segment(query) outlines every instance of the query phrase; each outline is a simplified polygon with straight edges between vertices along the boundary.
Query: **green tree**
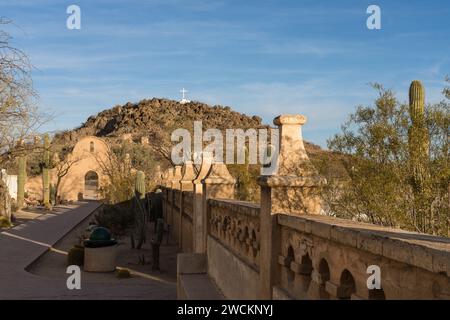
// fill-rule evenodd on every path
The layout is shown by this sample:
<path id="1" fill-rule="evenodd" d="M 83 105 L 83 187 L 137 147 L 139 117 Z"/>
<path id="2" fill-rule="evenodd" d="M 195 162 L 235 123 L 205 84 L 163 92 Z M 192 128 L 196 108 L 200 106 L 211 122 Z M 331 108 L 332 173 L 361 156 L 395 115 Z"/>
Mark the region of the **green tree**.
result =
<path id="1" fill-rule="evenodd" d="M 438 104 L 426 107 L 420 121 L 410 106 L 399 103 L 392 91 L 384 89 L 380 84 L 373 84 L 379 94 L 373 106 L 359 106 L 342 127 L 342 132 L 328 141 L 329 149 L 347 155 L 342 161 L 346 170 L 344 175 L 330 179 L 324 193 L 329 213 L 337 216 L 389 226 L 393 226 L 421 232 L 445 235 L 449 235 L 449 217 L 448 188 L 450 175 L 448 142 L 450 113 L 448 100 Z"/>

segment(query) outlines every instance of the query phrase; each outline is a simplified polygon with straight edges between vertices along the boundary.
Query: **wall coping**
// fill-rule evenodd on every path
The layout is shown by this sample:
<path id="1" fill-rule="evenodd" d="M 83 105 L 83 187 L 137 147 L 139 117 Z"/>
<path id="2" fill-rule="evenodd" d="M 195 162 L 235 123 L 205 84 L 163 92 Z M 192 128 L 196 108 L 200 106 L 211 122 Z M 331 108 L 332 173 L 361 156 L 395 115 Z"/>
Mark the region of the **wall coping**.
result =
<path id="1" fill-rule="evenodd" d="M 253 217 L 259 217 L 260 210 L 260 206 L 258 204 L 246 201 L 242 201 L 229 199 L 223 199 L 209 198 L 208 201 L 209 205 L 214 207 L 225 208 L 241 214 L 247 215 Z"/>

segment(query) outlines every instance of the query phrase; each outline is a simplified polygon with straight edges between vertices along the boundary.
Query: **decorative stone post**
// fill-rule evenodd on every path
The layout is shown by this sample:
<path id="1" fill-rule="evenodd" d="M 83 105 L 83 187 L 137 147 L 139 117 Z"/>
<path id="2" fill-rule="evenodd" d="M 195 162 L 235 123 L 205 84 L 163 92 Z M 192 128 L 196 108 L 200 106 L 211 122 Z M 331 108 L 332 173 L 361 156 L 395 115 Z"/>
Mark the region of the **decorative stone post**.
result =
<path id="1" fill-rule="evenodd" d="M 234 199 L 236 180 L 232 177 L 224 163 L 214 162 L 205 178 L 202 181 L 203 186 L 202 221 L 203 226 L 202 229 L 202 235 L 201 244 L 202 252 L 206 252 L 207 246 L 207 240 L 209 220 L 208 204 L 207 202 L 209 198 Z"/>
<path id="2" fill-rule="evenodd" d="M 193 188 L 193 249 L 194 253 L 204 253 L 203 228 L 204 230 L 203 217 L 203 196 L 202 198 L 203 188 L 202 181 L 208 173 L 212 164 L 212 158 L 211 154 L 207 153 L 203 153 L 202 158 L 202 162 L 198 173 L 196 177 L 192 182 Z"/>
<path id="3" fill-rule="evenodd" d="M 163 214 L 164 220 L 167 225 L 168 222 L 169 202 L 169 190 L 170 186 L 169 185 L 172 178 L 173 168 L 167 168 L 163 174 L 163 179 L 162 183 L 163 189 Z"/>
<path id="4" fill-rule="evenodd" d="M 173 172 L 172 179 L 170 185 L 169 195 L 171 204 L 170 208 L 169 219 L 170 223 L 168 226 L 168 235 L 170 238 L 171 232 L 171 231 L 174 227 L 175 221 L 175 210 L 175 190 L 179 190 L 180 186 L 180 181 L 182 177 L 181 171 L 182 167 L 182 166 L 178 165 L 174 167 Z"/>
<path id="5" fill-rule="evenodd" d="M 193 181 L 196 177 L 193 162 L 187 160 L 183 167 L 183 175 L 180 181 L 180 196 L 179 211 L 180 209 L 179 216 L 179 233 L 178 238 L 179 236 L 179 248 L 182 249 L 183 247 L 182 239 L 183 239 L 183 210 L 184 205 L 183 200 L 183 191 L 193 191 Z"/>
<path id="6" fill-rule="evenodd" d="M 274 157 L 276 162 L 276 169 L 275 174 L 258 177 L 258 183 L 261 187 L 261 200 L 260 223 L 261 240 L 260 257 L 260 289 L 261 299 L 271 299 L 273 285 L 277 283 L 278 269 L 278 255 L 280 248 L 280 242 L 279 229 L 277 225 L 276 213 L 285 213 L 297 215 L 306 214 L 321 214 L 320 188 L 326 181 L 318 173 L 308 158 L 302 139 L 301 126 L 306 123 L 306 117 L 301 115 L 280 115 L 274 119 L 274 123 L 279 129 L 279 152 L 278 157 Z"/>

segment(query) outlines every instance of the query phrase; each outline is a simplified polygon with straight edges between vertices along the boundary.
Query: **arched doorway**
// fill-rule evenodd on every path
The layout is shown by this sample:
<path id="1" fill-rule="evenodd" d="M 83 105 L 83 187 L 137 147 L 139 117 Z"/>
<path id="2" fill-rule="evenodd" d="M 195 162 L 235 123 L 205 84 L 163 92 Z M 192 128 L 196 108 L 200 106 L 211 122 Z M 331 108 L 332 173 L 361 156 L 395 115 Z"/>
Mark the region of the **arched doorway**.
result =
<path id="1" fill-rule="evenodd" d="M 346 269 L 342 272 L 340 279 L 340 286 L 338 296 L 339 299 L 351 299 L 352 293 L 353 295 L 356 291 L 356 284 L 354 278 L 350 272 Z"/>
<path id="2" fill-rule="evenodd" d="M 98 198 L 99 178 L 97 173 L 93 171 L 88 171 L 85 176 L 85 185 L 83 198 L 86 199 L 96 199 Z"/>

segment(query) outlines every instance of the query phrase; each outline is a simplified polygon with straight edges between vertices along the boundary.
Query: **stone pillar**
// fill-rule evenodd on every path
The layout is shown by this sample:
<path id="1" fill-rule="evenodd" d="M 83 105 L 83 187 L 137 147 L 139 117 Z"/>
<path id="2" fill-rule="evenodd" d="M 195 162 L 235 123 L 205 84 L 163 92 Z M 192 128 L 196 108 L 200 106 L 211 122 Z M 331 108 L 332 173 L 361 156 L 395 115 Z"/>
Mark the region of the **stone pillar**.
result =
<path id="1" fill-rule="evenodd" d="M 202 223 L 201 246 L 202 252 L 206 252 L 207 246 L 207 237 L 209 230 L 209 213 L 207 200 L 210 198 L 233 199 L 235 194 L 235 190 L 236 180 L 232 177 L 224 163 L 213 162 L 209 171 L 205 178 L 202 181 L 203 186 L 202 203 Z"/>
<path id="2" fill-rule="evenodd" d="M 162 174 L 161 187 L 163 195 L 163 209 L 162 207 L 163 213 L 163 217 L 164 221 L 166 221 L 166 217 L 167 199 L 167 192 L 166 185 L 167 175 L 168 173 L 166 169 Z"/>
<path id="3" fill-rule="evenodd" d="M 173 174 L 171 184 L 171 188 L 179 190 L 180 188 L 180 182 L 182 178 L 182 166 L 178 165 L 176 166 L 175 166 L 173 170 Z"/>
<path id="4" fill-rule="evenodd" d="M 182 166 L 178 165 L 174 167 L 173 172 L 170 189 L 170 194 L 171 204 L 169 216 L 170 218 L 170 224 L 168 227 L 169 235 L 170 237 L 171 232 L 169 231 L 174 230 L 175 226 L 176 213 L 175 204 L 175 190 L 179 190 L 180 188 L 180 181 L 182 177 Z"/>
<path id="5" fill-rule="evenodd" d="M 173 174 L 174 168 L 172 167 L 167 169 L 166 177 L 165 181 L 166 193 L 166 199 L 167 199 L 166 203 L 167 203 L 165 211 L 165 217 L 166 225 L 170 225 L 171 223 L 170 218 L 171 220 L 172 205 L 173 207 L 172 200 L 172 186 Z"/>
<path id="6" fill-rule="evenodd" d="M 179 215 L 179 236 L 178 234 L 179 240 L 179 248 L 182 249 L 183 247 L 182 238 L 183 240 L 183 212 L 184 208 L 183 197 L 183 191 L 193 191 L 193 181 L 196 177 L 194 167 L 192 161 L 187 161 L 183 167 L 183 175 L 180 181 L 180 193 L 181 191 L 179 207 L 180 208 Z"/>
<path id="7" fill-rule="evenodd" d="M 274 158 L 276 162 L 276 170 L 274 175 L 263 175 L 258 178 L 258 183 L 261 187 L 260 231 L 262 235 L 260 253 L 260 299 L 272 299 L 272 287 L 278 283 L 278 277 L 280 272 L 277 260 L 280 249 L 280 236 L 275 213 L 285 213 L 297 215 L 304 214 L 320 214 L 322 209 L 320 195 L 320 187 L 326 182 L 318 173 L 308 158 L 302 139 L 301 126 L 306 123 L 306 117 L 299 115 L 281 115 L 274 119 L 274 123 L 279 129 L 279 155 Z"/>
<path id="8" fill-rule="evenodd" d="M 165 223 L 168 224 L 169 222 L 169 217 L 168 213 L 170 212 L 169 199 L 170 201 L 170 182 L 172 178 L 173 172 L 173 168 L 170 168 L 166 169 L 163 175 L 163 178 L 162 185 L 164 188 L 164 198 L 163 215 Z"/>
<path id="9" fill-rule="evenodd" d="M 198 173 L 196 177 L 192 182 L 193 186 L 193 249 L 194 253 L 204 253 L 203 236 L 203 227 L 204 229 L 203 220 L 203 198 L 202 196 L 203 192 L 203 188 L 202 181 L 208 173 L 212 164 L 212 157 L 209 153 L 204 153 L 202 157 L 202 162 Z"/>

